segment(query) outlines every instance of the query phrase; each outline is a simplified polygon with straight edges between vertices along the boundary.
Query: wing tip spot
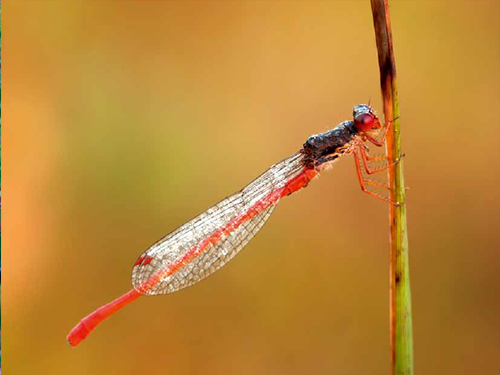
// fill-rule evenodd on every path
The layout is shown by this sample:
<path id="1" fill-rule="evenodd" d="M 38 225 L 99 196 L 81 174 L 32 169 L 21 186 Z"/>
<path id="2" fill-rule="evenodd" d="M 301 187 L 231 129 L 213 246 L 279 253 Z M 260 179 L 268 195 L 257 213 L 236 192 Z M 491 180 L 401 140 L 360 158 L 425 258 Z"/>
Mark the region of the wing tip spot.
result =
<path id="1" fill-rule="evenodd" d="M 147 255 L 142 255 L 144 256 L 139 257 L 134 266 L 143 265 L 148 265 L 153 259 L 153 258 Z"/>

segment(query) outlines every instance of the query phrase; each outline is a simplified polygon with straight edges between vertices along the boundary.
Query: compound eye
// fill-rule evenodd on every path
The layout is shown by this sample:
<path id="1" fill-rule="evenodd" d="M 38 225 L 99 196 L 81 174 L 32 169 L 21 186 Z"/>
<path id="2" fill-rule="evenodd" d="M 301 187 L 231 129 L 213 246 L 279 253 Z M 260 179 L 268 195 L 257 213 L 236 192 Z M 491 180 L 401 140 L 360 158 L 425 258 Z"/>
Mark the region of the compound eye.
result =
<path id="1" fill-rule="evenodd" d="M 364 131 L 370 130 L 373 126 L 374 119 L 372 115 L 368 114 L 364 114 L 359 116 L 355 119 L 356 125 L 356 126 L 359 130 Z"/>
<path id="2" fill-rule="evenodd" d="M 372 116 L 368 115 L 363 115 L 362 117 L 362 121 L 364 124 L 368 124 L 372 122 L 373 120 Z"/>

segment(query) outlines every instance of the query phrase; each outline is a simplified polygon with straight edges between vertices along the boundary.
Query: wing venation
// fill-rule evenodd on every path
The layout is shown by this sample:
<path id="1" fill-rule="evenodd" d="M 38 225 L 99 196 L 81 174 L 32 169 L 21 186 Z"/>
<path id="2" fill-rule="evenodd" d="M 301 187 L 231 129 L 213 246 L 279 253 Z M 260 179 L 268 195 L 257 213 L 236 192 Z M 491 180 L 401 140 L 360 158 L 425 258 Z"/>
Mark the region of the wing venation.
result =
<path id="1" fill-rule="evenodd" d="M 132 271 L 132 282 L 135 288 L 147 295 L 153 295 L 170 293 L 194 284 L 213 273 L 224 265 L 236 255 L 255 235 L 262 227 L 270 216 L 279 200 L 277 200 L 267 207 L 259 205 L 262 201 L 277 189 L 281 188 L 292 178 L 301 172 L 303 168 L 302 162 L 302 154 L 298 153 L 274 165 L 240 191 L 224 199 L 164 237 L 155 243 L 140 256 Z M 174 271 L 153 286 L 144 290 L 143 286 L 153 275 L 174 264 L 179 265 Z"/>

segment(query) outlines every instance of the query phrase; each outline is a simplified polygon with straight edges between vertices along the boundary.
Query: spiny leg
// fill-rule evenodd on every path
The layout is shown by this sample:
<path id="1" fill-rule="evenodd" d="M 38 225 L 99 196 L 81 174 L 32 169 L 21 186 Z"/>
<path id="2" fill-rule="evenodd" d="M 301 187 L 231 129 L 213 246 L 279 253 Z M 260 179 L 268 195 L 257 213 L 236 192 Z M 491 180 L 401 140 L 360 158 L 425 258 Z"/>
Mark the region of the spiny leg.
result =
<path id="1" fill-rule="evenodd" d="M 367 165 L 369 164 L 365 161 L 388 161 L 388 157 L 386 156 L 381 156 L 371 157 L 369 154 L 369 150 L 367 146 L 363 144 L 358 147 L 363 148 L 366 150 L 365 155 L 366 157 L 363 164 Z M 391 189 L 390 188 L 387 184 L 377 181 L 375 181 L 364 178 L 364 183 L 387 189 Z M 365 169 L 366 171 L 366 167 L 365 165 Z"/>
<path id="2" fill-rule="evenodd" d="M 359 149 L 363 161 L 363 165 L 365 170 L 367 174 L 371 175 L 386 170 L 395 165 L 399 163 L 400 161 L 399 159 L 380 168 L 379 168 L 372 170 L 369 166 L 369 156 L 367 153 L 366 149 L 362 146 L 360 146 Z"/>
<path id="3" fill-rule="evenodd" d="M 367 179 L 364 179 L 364 181 L 367 185 L 368 184 L 376 186 L 387 189 L 391 189 L 390 188 L 387 184 L 376 181 L 371 180 Z"/>
<path id="4" fill-rule="evenodd" d="M 395 165 L 399 163 L 401 159 L 397 160 L 393 163 L 387 165 L 381 168 L 374 170 L 369 170 L 369 163 L 366 161 L 376 161 L 383 160 L 387 161 L 388 157 L 386 156 L 370 157 L 368 148 L 364 145 L 360 145 L 360 153 L 361 151 L 364 167 L 364 168 L 368 174 L 373 174 L 385 170 L 389 168 L 393 165 Z M 377 186 L 388 189 L 390 189 L 389 185 L 376 181 L 371 180 L 364 178 L 365 183 Z M 409 187 L 405 187 L 405 191 L 409 189 Z M 405 157 L 405 154 L 402 154 L 401 157 Z"/>
<path id="5" fill-rule="evenodd" d="M 358 178 L 361 189 L 363 192 L 376 198 L 399 207 L 400 203 L 391 201 L 391 200 L 383 196 L 373 192 L 369 191 L 366 187 L 365 182 L 366 182 L 363 176 L 359 157 L 357 148 L 353 151 L 356 168 Z"/>
<path id="6" fill-rule="evenodd" d="M 367 155 L 367 160 L 370 161 L 380 161 L 384 160 L 387 161 L 388 159 L 388 157 L 387 156 L 383 156 L 371 157 L 367 152 L 366 157 Z"/>
<path id="7" fill-rule="evenodd" d="M 376 156 L 374 157 L 370 156 L 368 147 L 365 145 L 361 146 L 365 148 L 367 152 L 366 153 L 366 157 L 368 161 L 388 161 L 388 157 L 384 155 L 385 156 Z"/>

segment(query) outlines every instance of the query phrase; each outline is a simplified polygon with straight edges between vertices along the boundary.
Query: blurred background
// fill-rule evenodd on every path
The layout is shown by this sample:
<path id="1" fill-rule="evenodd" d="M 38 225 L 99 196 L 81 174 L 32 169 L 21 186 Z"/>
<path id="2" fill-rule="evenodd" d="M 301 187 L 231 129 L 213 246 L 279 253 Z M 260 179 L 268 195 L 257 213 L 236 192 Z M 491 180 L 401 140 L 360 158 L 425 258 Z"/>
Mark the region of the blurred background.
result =
<path id="1" fill-rule="evenodd" d="M 130 289 L 130 270 L 138 255 L 156 240 L 229 194 L 234 193 L 274 163 L 298 151 L 309 135 L 327 130 L 351 116 L 353 105 L 369 101 L 381 112 L 378 62 L 369 1 L 81 2 L 10 1 L 3 4 L 4 51 L 4 161 L 8 179 L 4 184 L 3 227 L 4 256 L 3 321 L 3 369 L 5 374 L 243 374 L 389 374 L 388 291 L 388 206 L 360 192 L 351 157 L 343 159 L 305 190 L 283 200 L 262 232 L 231 263 L 198 285 L 168 296 L 142 298 L 101 325 L 78 349 L 67 346 L 66 334 L 82 317 Z M 500 5 L 495 1 L 391 1 L 391 12 L 400 97 L 407 194 L 416 368 L 417 374 L 496 374 L 500 373 L 499 204 Z"/>

